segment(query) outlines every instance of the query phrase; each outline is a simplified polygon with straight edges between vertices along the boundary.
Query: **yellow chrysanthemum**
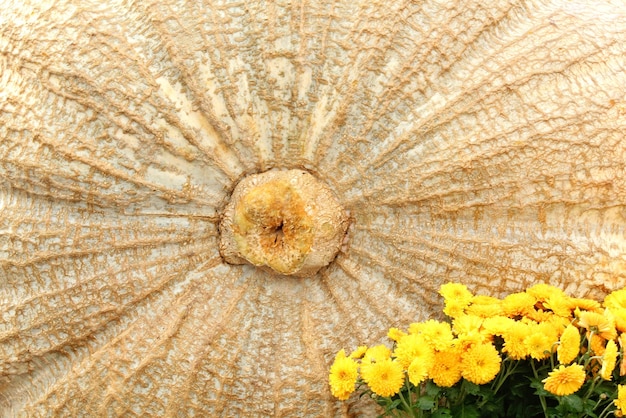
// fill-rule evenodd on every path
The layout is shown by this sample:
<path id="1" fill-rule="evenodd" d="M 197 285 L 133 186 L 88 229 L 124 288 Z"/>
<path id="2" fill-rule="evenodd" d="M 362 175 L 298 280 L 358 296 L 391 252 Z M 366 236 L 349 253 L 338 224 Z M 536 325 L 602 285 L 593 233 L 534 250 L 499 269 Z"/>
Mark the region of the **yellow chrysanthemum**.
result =
<path id="1" fill-rule="evenodd" d="M 430 364 L 426 364 L 421 361 L 420 358 L 416 357 L 409 366 L 407 370 L 408 377 L 410 382 L 416 386 L 428 378 L 428 370 L 432 367 L 432 363 Z"/>
<path id="2" fill-rule="evenodd" d="M 384 360 L 389 359 L 391 355 L 391 350 L 386 346 L 381 344 L 368 348 L 363 357 L 363 363 L 377 362 Z"/>
<path id="3" fill-rule="evenodd" d="M 559 338 L 567 326 L 570 325 L 573 318 L 571 317 L 563 317 L 556 315 L 552 315 L 549 319 L 541 324 L 541 325 L 546 327 L 551 330 L 553 336 L 555 336 L 555 341 Z"/>
<path id="4" fill-rule="evenodd" d="M 358 359 L 362 358 L 364 356 L 368 349 L 368 347 L 364 345 L 365 346 L 358 346 L 350 355 L 351 358 Z"/>
<path id="5" fill-rule="evenodd" d="M 502 334 L 504 341 L 503 350 L 511 359 L 516 360 L 525 359 L 529 354 L 523 341 L 531 334 L 530 326 L 521 322 L 515 321 L 511 323 L 511 327 Z"/>
<path id="6" fill-rule="evenodd" d="M 445 350 L 436 352 L 433 364 L 428 373 L 433 382 L 440 387 L 450 387 L 457 383 L 461 378 L 461 354 L 459 348 L 451 347 Z"/>
<path id="7" fill-rule="evenodd" d="M 531 295 L 525 292 L 520 292 L 511 294 L 505 297 L 502 302 L 502 309 L 506 315 L 513 318 L 525 315 L 534 310 L 534 306 L 537 300 Z"/>
<path id="8" fill-rule="evenodd" d="M 557 396 L 566 396 L 574 393 L 580 389 L 584 382 L 586 376 L 583 366 L 574 363 L 573 365 L 567 366 L 562 365 L 548 374 L 547 378 L 543 380 L 545 390 Z"/>
<path id="9" fill-rule="evenodd" d="M 563 290 L 551 285 L 543 283 L 539 283 L 532 286 L 525 291 L 536 299 L 536 300 L 541 302 L 546 301 L 555 296 L 560 296 L 564 297 L 566 296 Z"/>
<path id="10" fill-rule="evenodd" d="M 444 299 L 444 301 L 455 301 L 461 304 L 468 305 L 474 295 L 470 292 L 465 285 L 458 283 L 446 283 L 439 288 L 439 293 Z"/>
<path id="11" fill-rule="evenodd" d="M 410 325 L 409 332 L 413 334 L 418 334 L 422 335 L 425 341 L 437 350 L 442 350 L 448 348 L 451 344 L 454 338 L 451 328 L 449 323 L 432 320 L 428 320 L 422 323 L 412 324 Z"/>
<path id="12" fill-rule="evenodd" d="M 568 325 L 561 336 L 557 350 L 557 358 L 560 363 L 565 365 L 570 363 L 579 355 L 581 339 L 580 341 L 580 334 L 578 328 L 572 325 Z"/>
<path id="13" fill-rule="evenodd" d="M 601 336 L 607 340 L 615 339 L 617 336 L 617 332 L 615 328 L 615 324 L 613 319 L 610 315 L 608 311 L 601 313 L 577 310 L 576 315 L 579 321 L 579 325 L 589 331 Z"/>
<path id="14" fill-rule="evenodd" d="M 421 334 L 410 334 L 401 338 L 398 342 L 394 351 L 394 356 L 400 363 L 404 369 L 407 369 L 409 366 L 417 357 L 428 369 L 432 363 L 434 358 L 434 350 L 425 340 Z"/>
<path id="15" fill-rule="evenodd" d="M 548 321 L 542 322 L 537 324 L 535 328 L 535 332 L 538 332 L 546 336 L 550 343 L 552 352 L 555 348 L 555 346 L 559 339 L 560 335 L 564 328 L 564 325 L 561 325 L 560 329 L 554 326 L 553 322 L 550 320 L 546 320 Z"/>
<path id="16" fill-rule="evenodd" d="M 444 307 L 443 312 L 448 316 L 454 318 L 464 313 L 464 309 L 468 306 L 473 296 L 472 294 L 465 285 L 458 283 L 447 283 L 440 287 L 439 293 L 444 299 Z"/>
<path id="17" fill-rule="evenodd" d="M 617 399 L 614 400 L 614 404 L 619 410 L 622 414 L 626 414 L 626 385 L 618 385 L 618 394 Z"/>
<path id="18" fill-rule="evenodd" d="M 466 380 L 479 385 L 487 383 L 493 380 L 500 370 L 501 360 L 499 353 L 492 344 L 476 344 L 465 352 L 462 357 L 462 375 Z"/>
<path id="19" fill-rule="evenodd" d="M 606 345 L 605 351 L 602 357 L 602 366 L 600 372 L 600 376 L 605 380 L 611 380 L 613 371 L 616 365 L 618 353 L 617 345 L 614 340 L 609 340 Z"/>
<path id="20" fill-rule="evenodd" d="M 527 354 L 534 359 L 539 360 L 545 359 L 550 356 L 552 348 L 553 341 L 546 335 L 542 333 L 538 332 L 534 332 L 524 338 L 523 343 Z M 534 328 L 538 331 L 537 327 Z"/>
<path id="21" fill-rule="evenodd" d="M 626 288 L 621 289 L 612 292 L 606 296 L 603 303 L 605 307 L 617 307 L 626 308 Z"/>
<path id="22" fill-rule="evenodd" d="M 626 332 L 626 308 L 616 307 L 610 307 L 612 308 L 607 308 L 614 319 L 616 329 L 621 332 Z"/>
<path id="23" fill-rule="evenodd" d="M 476 344 L 491 342 L 492 336 L 484 330 L 482 328 L 483 318 L 479 316 L 464 314 L 454 319 L 452 326 L 453 333 L 457 335 L 457 344 L 464 350 Z"/>
<path id="24" fill-rule="evenodd" d="M 572 314 L 572 308 L 570 298 L 564 295 L 556 294 L 551 296 L 546 300 L 543 303 L 544 308 L 549 309 L 556 315 L 567 318 L 571 318 Z"/>
<path id="25" fill-rule="evenodd" d="M 463 352 L 467 350 L 475 345 L 480 344 L 491 343 L 492 339 L 488 335 L 481 333 L 477 331 L 473 331 L 466 333 L 462 333 L 458 335 L 454 344 L 458 346 Z"/>
<path id="26" fill-rule="evenodd" d="M 526 318 L 530 319 L 533 321 L 538 323 L 545 322 L 549 321 L 552 316 L 554 316 L 553 312 L 549 310 L 537 309 L 531 309 L 529 310 L 528 310 L 526 314 L 525 313 Z"/>
<path id="27" fill-rule="evenodd" d="M 626 334 L 624 333 L 623 333 L 619 335 L 618 340 L 619 346 L 622 353 L 626 352 Z M 622 376 L 626 375 L 626 360 L 625 362 L 623 358 L 621 362 L 620 360 L 620 366 L 619 375 Z"/>
<path id="28" fill-rule="evenodd" d="M 571 298 L 571 296 L 568 300 L 570 307 L 571 311 L 580 310 L 589 311 L 601 313 L 602 311 L 601 304 L 597 301 L 592 299 L 582 298 Z"/>
<path id="29" fill-rule="evenodd" d="M 596 356 L 601 356 L 604 354 L 605 350 L 606 342 L 607 340 L 600 336 L 596 334 L 593 334 L 590 339 L 589 342 L 589 346 L 592 353 Z"/>
<path id="30" fill-rule="evenodd" d="M 343 349 L 338 352 L 330 369 L 329 380 L 332 395 L 341 400 L 346 400 L 355 389 L 355 385 L 358 377 L 358 363 L 345 355 L 345 351 Z"/>
<path id="31" fill-rule="evenodd" d="M 465 333 L 480 332 L 484 318 L 474 315 L 469 315 L 465 314 L 455 318 L 452 322 L 452 329 L 453 333 L 457 335 Z"/>
<path id="32" fill-rule="evenodd" d="M 451 318 L 455 318 L 459 316 L 464 314 L 466 309 L 468 305 L 462 302 L 454 300 L 445 300 L 444 306 L 443 313 Z"/>
<path id="33" fill-rule="evenodd" d="M 608 308 L 615 320 L 615 325 L 617 329 L 621 332 L 626 332 L 626 288 L 619 290 L 615 291 L 606 296 L 603 303 L 606 308 Z"/>
<path id="34" fill-rule="evenodd" d="M 388 332 L 387 337 L 394 341 L 399 341 L 403 336 L 407 335 L 406 333 L 402 331 L 397 328 L 390 328 Z"/>
<path id="35" fill-rule="evenodd" d="M 390 397 L 398 393 L 403 384 L 404 380 L 403 369 L 399 362 L 389 359 L 361 365 L 361 374 L 364 380 L 375 394 L 384 397 Z"/>
<path id="36" fill-rule="evenodd" d="M 482 326 L 485 332 L 490 335 L 495 336 L 502 336 L 510 330 L 513 325 L 516 321 L 510 318 L 503 316 L 494 316 L 492 317 L 486 318 L 483 322 Z"/>
<path id="37" fill-rule="evenodd" d="M 488 296 L 482 295 L 478 295 L 473 297 L 469 306 L 464 310 L 467 314 L 479 316 L 485 318 L 501 315 L 502 311 L 502 301 L 496 298 Z"/>

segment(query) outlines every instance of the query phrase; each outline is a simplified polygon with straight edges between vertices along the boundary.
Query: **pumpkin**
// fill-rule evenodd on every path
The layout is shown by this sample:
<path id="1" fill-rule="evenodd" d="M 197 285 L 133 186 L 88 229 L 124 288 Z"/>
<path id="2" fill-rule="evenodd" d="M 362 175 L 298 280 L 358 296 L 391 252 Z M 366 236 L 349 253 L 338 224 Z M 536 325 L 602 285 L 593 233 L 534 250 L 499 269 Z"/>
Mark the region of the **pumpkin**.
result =
<path id="1" fill-rule="evenodd" d="M 346 407 L 333 399 L 328 388 L 328 367 L 336 350 L 382 339 L 388 328 L 429 317 L 441 307 L 436 291 L 442 283 L 458 280 L 479 294 L 501 295 L 543 281 L 578 296 L 599 295 L 625 285 L 626 250 L 626 8 L 621 1 L 358 1 L 176 1 L 66 0 L 35 2 L 8 0 L 0 14 L 0 406 L 3 416 L 336 416 L 372 414 L 366 400 L 353 399 Z M 228 259 L 220 253 L 221 223 L 237 184 L 271 170 L 307 172 L 337 201 L 331 227 L 343 222 L 330 255 L 303 276 L 284 274 L 241 250 L 247 229 L 235 221 L 239 233 Z M 311 250 L 297 230 L 298 257 L 307 258 Z M 323 221 L 306 211 L 305 228 L 319 228 Z M 283 188 L 268 188 L 268 208 Z M 293 214 L 297 200 L 288 198 L 283 214 Z M 312 202 L 323 208 L 326 202 L 313 192 Z M 275 235 L 283 225 L 280 220 L 271 224 Z"/>

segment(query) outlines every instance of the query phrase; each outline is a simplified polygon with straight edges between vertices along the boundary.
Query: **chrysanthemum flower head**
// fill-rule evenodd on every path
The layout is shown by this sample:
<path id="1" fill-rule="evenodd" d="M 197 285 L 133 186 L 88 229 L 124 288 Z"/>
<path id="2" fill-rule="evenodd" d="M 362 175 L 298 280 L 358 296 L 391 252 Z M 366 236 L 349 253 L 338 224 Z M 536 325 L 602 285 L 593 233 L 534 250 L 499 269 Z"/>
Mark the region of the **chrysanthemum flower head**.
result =
<path id="1" fill-rule="evenodd" d="M 492 338 L 492 335 L 485 331 L 482 327 L 482 325 L 484 318 L 474 315 L 469 315 L 465 314 L 460 316 L 453 321 L 452 328 L 453 332 L 456 336 L 457 344 L 464 350 L 476 344 L 491 342 Z"/>
<path id="2" fill-rule="evenodd" d="M 602 312 L 601 304 L 597 301 L 592 299 L 582 298 L 575 298 L 569 297 L 568 301 L 570 305 L 570 309 L 573 311 L 579 310 L 586 311 L 590 311 L 600 313 Z"/>
<path id="3" fill-rule="evenodd" d="M 390 328 L 388 332 L 387 337 L 394 341 L 399 341 L 403 336 L 407 335 L 406 333 L 397 328 Z"/>
<path id="4" fill-rule="evenodd" d="M 465 333 L 480 332 L 482 328 L 482 323 L 484 322 L 484 318 L 474 315 L 463 314 L 452 321 L 452 329 L 453 333 L 457 335 Z"/>
<path id="5" fill-rule="evenodd" d="M 432 361 L 429 365 L 421 361 L 417 356 L 411 363 L 408 368 L 407 371 L 408 376 L 411 383 L 416 386 L 428 378 L 428 372 L 432 365 Z"/>
<path id="6" fill-rule="evenodd" d="M 557 340 L 561 335 L 567 326 L 571 324 L 573 317 L 564 317 L 556 315 L 552 315 L 548 320 L 541 323 L 541 325 L 546 327 L 551 330 L 551 335 L 556 337 Z"/>
<path id="7" fill-rule="evenodd" d="M 467 380 L 478 385 L 485 384 L 493 380 L 500 370 L 501 358 L 497 350 L 491 343 L 486 344 L 477 344 L 468 349 L 462 356 L 462 376 Z"/>
<path id="8" fill-rule="evenodd" d="M 591 353 L 595 356 L 601 356 L 604 354 L 607 340 L 600 336 L 596 334 L 592 334 L 589 340 L 589 346 Z"/>
<path id="9" fill-rule="evenodd" d="M 614 400 L 614 404 L 621 414 L 626 414 L 626 385 L 618 385 L 618 394 L 617 399 Z"/>
<path id="10" fill-rule="evenodd" d="M 544 302 L 548 300 L 552 297 L 556 296 L 567 297 L 564 291 L 554 286 L 544 283 L 538 283 L 526 289 L 526 293 L 530 294 L 532 296 L 539 302 Z"/>
<path id="11" fill-rule="evenodd" d="M 536 360 L 541 360 L 545 359 L 551 355 L 551 353 L 553 342 L 547 335 L 539 331 L 539 327 L 532 327 L 534 328 L 533 332 L 526 336 L 523 341 L 524 347 L 527 354 L 531 357 Z"/>
<path id="12" fill-rule="evenodd" d="M 572 362 L 576 358 L 580 351 L 580 333 L 578 328 L 572 325 L 568 325 L 561 336 L 557 350 L 557 358 L 560 363 L 566 365 Z"/>
<path id="13" fill-rule="evenodd" d="M 350 355 L 350 357 L 356 359 L 360 359 L 364 356 L 368 349 L 368 347 L 364 345 L 360 346 L 358 346 Z"/>
<path id="14" fill-rule="evenodd" d="M 626 333 L 621 333 L 623 334 L 620 334 L 617 340 L 619 345 L 620 350 L 623 354 L 624 353 L 626 352 Z M 621 362 L 620 360 L 620 366 L 619 375 L 622 376 L 626 375 L 626 360 L 625 362 L 623 358 Z"/>
<path id="15" fill-rule="evenodd" d="M 343 349 L 338 352 L 330 369 L 329 380 L 332 395 L 341 400 L 346 400 L 355 389 L 355 385 L 358 377 L 358 363 L 351 358 L 346 356 Z"/>
<path id="16" fill-rule="evenodd" d="M 565 325 L 560 325 L 563 324 L 559 322 L 560 328 L 555 326 L 553 321 L 551 320 L 554 316 L 553 314 L 549 319 L 543 322 L 538 323 L 535 328 L 535 332 L 538 332 L 546 336 L 550 342 L 551 345 L 556 344 L 559 339 L 561 333 L 564 329 Z"/>
<path id="17" fill-rule="evenodd" d="M 464 314 L 466 309 L 468 305 L 458 301 L 454 300 L 446 300 L 444 304 L 443 313 L 447 316 L 451 318 L 456 318 Z"/>
<path id="18" fill-rule="evenodd" d="M 626 308 L 626 288 L 621 289 L 612 292 L 605 297 L 603 304 L 606 307 L 617 307 Z"/>
<path id="19" fill-rule="evenodd" d="M 551 295 L 547 300 L 546 299 L 543 303 L 544 308 L 551 310 L 555 315 L 566 318 L 571 318 L 572 314 L 572 309 L 570 299 L 568 296 L 560 294 Z"/>
<path id="20" fill-rule="evenodd" d="M 607 308 L 611 315 L 614 319 L 616 329 L 621 332 L 626 332 L 626 308 L 616 307 Z"/>
<path id="21" fill-rule="evenodd" d="M 399 362 L 389 359 L 385 359 L 377 362 L 362 364 L 361 369 L 361 374 L 364 380 L 375 394 L 384 397 L 390 397 L 398 393 L 404 382 L 404 378 L 403 369 Z"/>
<path id="22" fill-rule="evenodd" d="M 462 361 L 460 348 L 455 347 L 450 347 L 442 351 L 437 351 L 435 354 L 435 358 L 432 366 L 428 373 L 433 382 L 440 387 L 450 387 L 457 383 L 461 379 L 462 371 L 461 367 Z"/>
<path id="23" fill-rule="evenodd" d="M 367 363 L 376 362 L 384 360 L 389 359 L 391 355 L 391 350 L 386 346 L 382 344 L 377 345 L 367 349 L 363 357 L 362 363 Z"/>
<path id="24" fill-rule="evenodd" d="M 431 319 L 421 323 L 411 324 L 409 331 L 410 333 L 422 335 L 425 341 L 435 349 L 438 350 L 443 350 L 451 345 L 454 337 L 449 323 L 439 321 Z"/>
<path id="25" fill-rule="evenodd" d="M 465 313 L 478 316 L 485 318 L 501 315 L 502 313 L 502 301 L 494 297 L 482 295 L 478 295 L 473 297 L 471 301 L 469 306 L 465 309 Z"/>
<path id="26" fill-rule="evenodd" d="M 510 317 L 526 316 L 529 312 L 533 311 L 536 300 L 533 296 L 525 292 L 517 292 L 519 293 L 514 293 L 507 296 L 502 300 L 502 306 L 504 313 Z"/>
<path id="27" fill-rule="evenodd" d="M 434 350 L 431 345 L 429 345 L 421 334 L 410 334 L 401 338 L 398 342 L 394 350 L 394 356 L 400 363 L 404 369 L 407 369 L 415 359 L 419 359 L 428 369 L 432 363 L 434 358 Z"/>
<path id="28" fill-rule="evenodd" d="M 466 286 L 460 283 L 446 283 L 439 288 L 439 294 L 446 300 L 453 300 L 457 301 L 466 305 L 472 300 L 473 295 Z"/>
<path id="29" fill-rule="evenodd" d="M 439 293 L 444 299 L 444 307 L 443 312 L 450 317 L 454 318 L 462 314 L 464 310 L 469 304 L 473 296 L 472 294 L 465 285 L 458 283 L 446 283 L 440 287 Z"/>
<path id="30" fill-rule="evenodd" d="M 617 345 L 614 340 L 609 340 L 606 345 L 605 351 L 602 357 L 602 366 L 600 372 L 600 376 L 605 380 L 611 380 L 613 371 L 616 365 L 618 353 Z"/>
<path id="31" fill-rule="evenodd" d="M 574 364 L 569 366 L 560 365 L 558 368 L 549 373 L 547 378 L 543 380 L 545 390 L 557 396 L 565 396 L 573 394 L 581 388 L 585 380 L 586 375 L 583 366 L 578 364 Z"/>
<path id="32" fill-rule="evenodd" d="M 524 341 L 531 333 L 531 327 L 527 324 L 517 321 L 511 322 L 511 327 L 502 334 L 504 341 L 503 351 L 513 360 L 518 360 L 525 359 L 529 354 Z"/>
<path id="33" fill-rule="evenodd" d="M 495 336 L 502 336 L 510 330 L 513 325 L 516 321 L 512 319 L 505 316 L 494 316 L 492 317 L 486 318 L 483 322 L 482 326 L 485 332 L 490 335 Z"/>
<path id="34" fill-rule="evenodd" d="M 465 351 L 477 344 L 482 344 L 491 343 L 492 341 L 491 337 L 483 333 L 476 331 L 472 331 L 467 333 L 462 333 L 458 335 L 454 343 L 456 345 L 463 351 Z"/>
<path id="35" fill-rule="evenodd" d="M 589 331 L 601 336 L 607 340 L 615 339 L 617 336 L 614 319 L 608 310 L 606 310 L 602 313 L 587 311 L 576 310 L 576 315 L 579 325 Z"/>

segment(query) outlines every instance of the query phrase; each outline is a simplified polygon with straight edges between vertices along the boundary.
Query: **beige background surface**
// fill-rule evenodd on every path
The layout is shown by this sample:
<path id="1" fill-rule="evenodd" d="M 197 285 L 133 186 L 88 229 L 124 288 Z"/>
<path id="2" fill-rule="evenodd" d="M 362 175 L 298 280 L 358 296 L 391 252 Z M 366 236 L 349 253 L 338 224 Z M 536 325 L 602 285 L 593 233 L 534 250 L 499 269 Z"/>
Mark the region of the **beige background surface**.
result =
<path id="1" fill-rule="evenodd" d="M 626 8 L 622 1 L 305 1 L 7 1 L 0 15 L 0 416 L 337 416 L 363 413 L 363 406 L 334 402 L 327 387 L 327 368 L 337 350 L 380 341 L 387 328 L 427 317 L 441 307 L 436 288 L 445 281 L 461 281 L 478 293 L 503 294 L 544 280 L 577 295 L 601 294 L 625 284 L 626 144 Z M 218 251 L 219 212 L 239 178 L 274 167 L 304 167 L 328 184 L 352 217 L 348 243 L 331 266 L 307 280 L 279 277 L 252 267 L 223 264 Z"/>

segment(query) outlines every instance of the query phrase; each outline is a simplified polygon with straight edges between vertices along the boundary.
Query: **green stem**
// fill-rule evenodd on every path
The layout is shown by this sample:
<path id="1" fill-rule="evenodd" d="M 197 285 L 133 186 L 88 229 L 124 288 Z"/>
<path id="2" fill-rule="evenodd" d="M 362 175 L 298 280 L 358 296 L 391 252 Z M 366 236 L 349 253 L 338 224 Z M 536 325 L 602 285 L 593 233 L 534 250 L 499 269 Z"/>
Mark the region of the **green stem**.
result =
<path id="1" fill-rule="evenodd" d="M 506 359 L 503 361 L 508 363 L 508 364 L 504 373 L 499 374 L 497 379 L 493 383 L 491 388 L 495 396 L 499 390 L 509 376 L 513 374 L 519 364 L 519 361 L 515 361 Z"/>
<path id="2" fill-rule="evenodd" d="M 589 398 L 589 397 L 593 392 L 599 380 L 600 382 L 601 378 L 600 376 L 596 376 L 592 381 L 587 391 L 582 399 L 584 401 Z"/>
<path id="3" fill-rule="evenodd" d="M 414 413 L 414 411 L 412 407 L 407 402 L 402 392 L 402 390 L 400 390 L 399 393 L 400 398 L 409 416 L 413 418 L 418 418 Z M 410 397 L 410 393 L 409 391 L 409 395 Z"/>
<path id="4" fill-rule="evenodd" d="M 597 418 L 600 418 L 608 417 L 613 411 L 612 410 L 613 404 L 612 402 L 608 404 L 607 405 Z"/>
<path id="5" fill-rule="evenodd" d="M 544 412 L 544 417 L 548 418 L 547 410 L 547 406 L 545 398 L 543 395 L 538 395 L 540 400 L 541 405 Z M 534 377 L 538 380 L 540 379 L 539 378 L 535 365 L 534 361 L 530 360 L 530 363 L 533 371 Z"/>

